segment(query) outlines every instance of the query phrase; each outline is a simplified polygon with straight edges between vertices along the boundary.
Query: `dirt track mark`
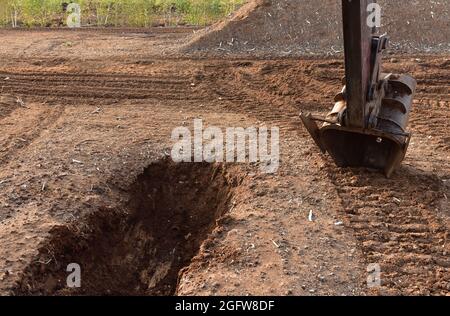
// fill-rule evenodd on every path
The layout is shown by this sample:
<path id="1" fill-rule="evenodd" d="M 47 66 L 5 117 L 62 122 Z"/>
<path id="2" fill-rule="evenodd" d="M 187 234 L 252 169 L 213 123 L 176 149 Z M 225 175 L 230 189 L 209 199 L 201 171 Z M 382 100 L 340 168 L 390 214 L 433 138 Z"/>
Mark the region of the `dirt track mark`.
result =
<path id="1" fill-rule="evenodd" d="M 0 94 L 0 120 L 8 116 L 15 110 L 20 106 L 19 100 L 15 97 L 11 95 L 5 94 L 4 95 L 1 91 Z"/>
<path id="2" fill-rule="evenodd" d="M 259 63 L 255 65 L 242 63 L 238 64 L 231 62 L 229 64 L 211 65 L 204 66 L 204 74 L 207 78 L 208 88 L 213 91 L 225 101 L 228 101 L 227 111 L 250 114 L 263 122 L 267 122 L 283 129 L 293 131 L 298 129 L 298 109 L 292 104 L 287 104 L 276 99 L 273 94 L 264 90 L 265 79 L 258 76 L 254 75 L 253 71 L 260 71 L 260 67 L 265 68 Z M 246 67 L 250 67 L 249 71 Z M 220 73 L 219 77 L 216 73 Z"/>
<path id="3" fill-rule="evenodd" d="M 450 293 L 450 260 L 448 255 L 450 250 L 448 226 L 449 222 L 441 203 L 445 188 L 439 178 L 421 173 L 409 167 L 403 167 L 393 180 L 385 179 L 382 175 L 351 171 L 338 171 L 334 166 L 329 168 L 329 177 L 335 185 L 342 200 L 346 215 L 346 224 L 354 230 L 368 264 L 373 263 L 380 264 L 382 275 L 382 287 L 377 294 L 429 295 L 429 294 L 440 295 Z"/>
<path id="4" fill-rule="evenodd" d="M 54 125 L 63 113 L 65 108 L 62 106 L 58 106 L 52 107 L 40 105 L 31 105 L 30 107 L 17 109 L 18 110 L 12 112 L 6 117 L 0 120 L 0 128 L 3 132 L 0 136 L 0 166 L 8 163 L 15 157 L 16 157 L 38 138 L 39 138 L 44 131 Z"/>
<path id="5" fill-rule="evenodd" d="M 91 74 L 80 74 L 76 73 L 72 74 L 50 73 L 12 73 L 2 72 L 0 75 L 11 78 L 3 84 L 4 91 L 13 94 L 18 94 L 30 96 L 88 99 L 146 99 L 169 100 L 179 100 L 198 101 L 205 100 L 204 96 L 193 89 L 191 77 L 178 74 L 171 74 L 148 76 L 139 76 L 116 74 L 99 75 Z"/>

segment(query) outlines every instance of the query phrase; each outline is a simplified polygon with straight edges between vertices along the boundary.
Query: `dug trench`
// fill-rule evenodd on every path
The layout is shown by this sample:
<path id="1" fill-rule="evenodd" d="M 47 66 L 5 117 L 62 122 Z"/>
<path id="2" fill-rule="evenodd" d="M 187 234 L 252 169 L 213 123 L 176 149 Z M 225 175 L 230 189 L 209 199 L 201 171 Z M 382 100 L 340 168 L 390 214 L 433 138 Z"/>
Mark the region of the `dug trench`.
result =
<path id="1" fill-rule="evenodd" d="M 175 295 L 180 271 L 189 264 L 199 251 L 200 247 L 217 225 L 218 220 L 226 213 L 235 188 L 240 180 L 235 175 L 231 176 L 222 164 L 177 164 L 165 159 L 152 164 L 140 175 L 127 191 L 127 198 L 123 208 L 110 209 L 106 207 L 101 208 L 80 225 L 65 226 L 52 230 L 50 242 L 40 250 L 39 260 L 28 267 L 13 293 L 19 295 Z M 81 288 L 67 288 L 67 277 L 71 274 L 65 270 L 70 263 L 76 263 L 80 265 Z"/>

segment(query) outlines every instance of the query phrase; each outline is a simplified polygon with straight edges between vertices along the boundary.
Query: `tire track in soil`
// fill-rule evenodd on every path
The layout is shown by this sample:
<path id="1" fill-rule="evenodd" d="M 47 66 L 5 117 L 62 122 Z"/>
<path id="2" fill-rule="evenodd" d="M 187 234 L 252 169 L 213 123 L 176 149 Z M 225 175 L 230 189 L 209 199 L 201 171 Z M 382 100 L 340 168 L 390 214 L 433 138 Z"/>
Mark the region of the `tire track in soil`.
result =
<path id="1" fill-rule="evenodd" d="M 8 93 L 30 96 L 68 98 L 75 98 L 80 100 L 89 99 L 145 99 L 168 100 L 176 100 L 199 101 L 206 100 L 207 97 L 198 93 L 194 93 L 191 84 L 191 77 L 177 74 L 170 75 L 142 76 L 131 76 L 116 74 L 99 75 L 74 73 L 72 74 L 50 73 L 37 74 L 35 73 L 14 73 L 2 72 L 0 75 L 9 77 L 11 79 L 2 84 L 3 90 Z"/>
<path id="2" fill-rule="evenodd" d="M 258 76 L 244 75 L 240 72 L 243 68 L 240 63 L 232 63 L 225 65 L 221 64 L 213 65 L 209 64 L 203 68 L 204 74 L 207 79 L 208 89 L 212 91 L 224 101 L 229 103 L 225 110 L 235 113 L 244 113 L 255 117 L 265 123 L 269 123 L 280 128 L 280 130 L 293 131 L 298 131 L 299 122 L 295 118 L 298 114 L 298 109 L 290 105 L 287 105 L 282 102 L 277 102 L 273 95 L 262 88 L 265 82 L 264 79 Z M 222 74 L 217 77 L 217 73 Z"/>
<path id="3" fill-rule="evenodd" d="M 11 113 L 0 120 L 0 124 L 3 135 L 0 139 L 0 166 L 7 164 L 27 149 L 35 140 L 39 138 L 44 131 L 52 127 L 62 115 L 64 111 L 64 106 L 58 106 L 54 107 L 49 107 L 45 109 L 38 108 L 38 109 L 33 108 L 19 109 Z M 18 120 L 22 121 L 20 125 L 15 124 Z M 21 118 L 22 114 L 26 118 L 22 120 Z M 18 130 L 17 126 L 21 127 Z M 12 128 L 10 132 L 7 131 Z"/>
<path id="4" fill-rule="evenodd" d="M 372 174 L 364 170 L 337 169 L 330 160 L 326 163 L 328 176 L 335 185 L 342 202 L 346 216 L 346 225 L 354 230 L 368 264 L 377 262 L 381 267 L 382 288 L 373 290 L 374 294 L 433 295 L 447 295 L 450 291 L 450 259 L 448 203 L 444 201 L 444 197 L 449 195 L 449 187 L 441 180 L 449 174 L 448 156 L 449 140 L 447 136 L 449 128 L 448 114 L 450 109 L 448 77 L 425 74 L 420 70 L 412 74 L 418 81 L 417 91 L 409 126 L 413 133 L 413 137 L 407 160 L 392 180 L 377 173 Z M 439 176 L 417 169 L 417 164 L 426 162 L 427 168 L 439 166 L 438 172 Z M 424 157 L 432 154 L 431 161 L 422 161 Z"/>
<path id="5" fill-rule="evenodd" d="M 343 72 L 343 64 L 335 60 L 314 62 L 310 61 L 286 60 L 288 61 L 273 61 L 241 63 L 232 63 L 225 69 L 221 69 L 222 75 L 218 76 L 210 74 L 211 88 L 220 87 L 221 93 L 230 99 L 235 98 L 244 102 L 232 110 L 240 112 L 250 113 L 264 121 L 269 121 L 273 124 L 290 131 L 294 131 L 303 136 L 308 135 L 302 127 L 299 118 L 300 111 L 306 111 L 321 112 L 328 111 L 331 107 L 334 96 L 339 90 L 339 85 Z M 329 96 L 330 104 L 323 104 L 324 95 Z M 208 67 L 209 70 L 215 67 Z"/>
<path id="6" fill-rule="evenodd" d="M 443 216 L 444 211 L 440 202 L 445 190 L 440 179 L 433 175 L 421 174 L 411 167 L 403 167 L 394 179 L 389 180 L 378 174 L 369 174 L 363 171 L 338 170 L 329 163 L 328 168 L 328 176 L 335 186 L 342 200 L 346 216 L 346 224 L 353 229 L 368 263 L 377 263 L 381 265 L 382 279 L 382 286 L 375 294 L 438 295 L 444 295 L 450 293 L 450 260 L 448 254 L 450 250 L 448 243 L 448 221 Z"/>

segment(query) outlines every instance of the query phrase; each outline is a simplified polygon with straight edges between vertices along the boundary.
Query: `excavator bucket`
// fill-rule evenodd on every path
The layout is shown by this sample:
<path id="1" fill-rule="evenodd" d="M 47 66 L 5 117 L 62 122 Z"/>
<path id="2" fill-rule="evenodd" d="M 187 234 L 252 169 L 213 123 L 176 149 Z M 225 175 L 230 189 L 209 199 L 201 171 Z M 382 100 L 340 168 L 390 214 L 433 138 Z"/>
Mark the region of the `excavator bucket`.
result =
<path id="1" fill-rule="evenodd" d="M 326 119 L 319 119 L 302 113 L 300 116 L 307 130 L 323 153 L 328 152 L 338 166 L 343 167 L 364 167 L 383 170 L 387 177 L 391 176 L 394 170 L 400 165 L 404 158 L 409 145 L 411 135 L 405 131 L 408 121 L 416 84 L 414 79 L 406 75 L 395 77 L 391 75 L 391 80 L 388 81 L 388 93 L 382 101 L 381 109 L 377 117 L 376 127 L 364 129 L 344 126 L 336 122 L 336 110 L 328 115 Z M 346 108 L 345 101 L 336 102 L 335 109 Z M 320 128 L 317 124 L 318 120 L 324 122 Z"/>
<path id="2" fill-rule="evenodd" d="M 364 167 L 382 170 L 388 178 L 404 159 L 409 145 L 411 135 L 406 131 L 416 86 L 416 82 L 411 76 L 381 73 L 381 52 L 388 47 L 388 38 L 384 36 L 374 36 L 374 30 L 367 25 L 367 6 L 374 1 L 366 0 L 343 0 L 344 36 L 346 74 L 345 80 L 346 84 L 341 93 L 336 96 L 334 109 L 324 118 L 315 117 L 310 114 L 300 114 L 301 119 L 305 127 L 323 153 L 327 152 L 339 167 Z M 316 123 L 321 122 L 321 127 Z"/>

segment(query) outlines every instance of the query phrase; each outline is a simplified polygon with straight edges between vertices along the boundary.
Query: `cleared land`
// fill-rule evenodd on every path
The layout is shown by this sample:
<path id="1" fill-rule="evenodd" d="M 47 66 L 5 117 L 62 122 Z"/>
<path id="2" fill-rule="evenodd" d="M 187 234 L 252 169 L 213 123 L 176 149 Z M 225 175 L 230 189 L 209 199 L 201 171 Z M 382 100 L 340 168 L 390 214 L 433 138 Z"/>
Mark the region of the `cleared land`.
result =
<path id="1" fill-rule="evenodd" d="M 338 169 L 328 157 L 321 155 L 299 122 L 298 112 L 307 111 L 325 114 L 330 110 L 335 93 L 340 90 L 344 67 L 341 55 L 323 57 L 247 58 L 236 52 L 227 57 L 188 58 L 179 49 L 192 41 L 193 28 L 153 29 L 33 30 L 0 30 L 0 132 L 0 294 L 135 294 L 156 295 L 169 294 L 222 295 L 416 294 L 448 295 L 450 291 L 449 229 L 450 159 L 449 119 L 450 115 L 450 60 L 448 54 L 398 54 L 387 57 L 386 68 L 390 71 L 411 73 L 419 84 L 410 126 L 414 136 L 404 164 L 390 180 L 370 170 Z M 167 157 L 172 146 L 171 131 L 178 126 L 192 127 L 194 118 L 202 118 L 205 125 L 222 127 L 277 126 L 281 129 L 281 162 L 279 172 L 273 175 L 261 173 L 257 164 L 175 164 Z M 83 287 L 78 290 L 66 289 L 67 265 L 77 261 L 83 268 Z M 382 288 L 368 290 L 366 266 L 371 263 L 380 263 L 382 271 Z M 313 223 L 307 219 L 311 209 L 315 217 Z"/>

